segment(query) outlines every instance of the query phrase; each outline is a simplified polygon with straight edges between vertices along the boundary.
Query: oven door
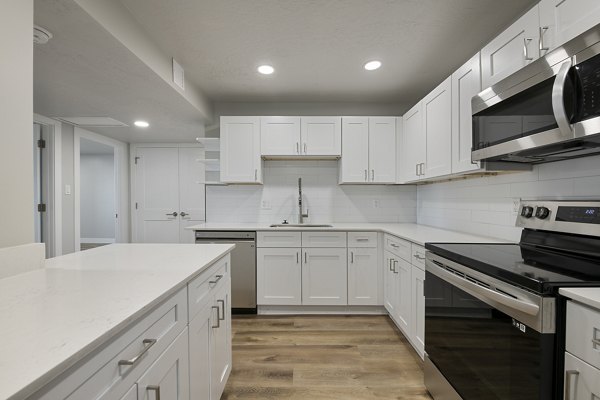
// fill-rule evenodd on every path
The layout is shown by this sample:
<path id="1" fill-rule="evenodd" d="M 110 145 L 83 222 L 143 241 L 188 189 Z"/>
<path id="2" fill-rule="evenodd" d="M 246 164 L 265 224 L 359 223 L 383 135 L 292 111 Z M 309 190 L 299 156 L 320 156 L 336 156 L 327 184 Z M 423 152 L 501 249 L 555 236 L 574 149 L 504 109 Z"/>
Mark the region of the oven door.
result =
<path id="1" fill-rule="evenodd" d="M 426 265 L 425 296 L 425 349 L 430 365 L 425 370 L 426 385 L 436 399 L 461 398 L 465 400 L 519 400 L 552 399 L 554 390 L 554 344 L 553 321 L 543 321 L 544 307 L 549 311 L 549 305 L 545 299 L 509 285 L 433 254 L 428 253 Z M 445 379 L 446 388 L 438 383 L 440 375 Z"/>

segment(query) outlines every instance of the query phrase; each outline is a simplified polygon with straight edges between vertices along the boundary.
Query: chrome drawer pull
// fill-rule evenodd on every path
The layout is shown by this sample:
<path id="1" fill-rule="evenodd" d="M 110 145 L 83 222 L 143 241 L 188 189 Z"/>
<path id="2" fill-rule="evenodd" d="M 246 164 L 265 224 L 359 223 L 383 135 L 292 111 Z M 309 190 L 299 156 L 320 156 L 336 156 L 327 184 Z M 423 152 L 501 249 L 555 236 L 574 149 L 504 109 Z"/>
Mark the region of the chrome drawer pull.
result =
<path id="1" fill-rule="evenodd" d="M 573 370 L 567 370 L 566 373 L 565 395 L 564 398 L 566 400 L 571 400 L 571 377 L 573 376 L 577 376 L 579 375 L 579 371 Z"/>
<path id="2" fill-rule="evenodd" d="M 396 270 L 396 266 L 398 262 L 397 260 L 393 260 L 394 265 L 393 272 L 396 274 L 398 274 L 398 271 Z"/>
<path id="3" fill-rule="evenodd" d="M 414 254 L 414 257 L 418 259 L 419 260 L 425 260 L 425 257 L 423 257 L 418 254 Z"/>
<path id="4" fill-rule="evenodd" d="M 132 366 L 136 364 L 142 357 L 157 341 L 157 339 L 144 339 L 142 343 L 144 344 L 144 347 L 140 353 L 136 356 L 128 360 L 120 360 L 118 363 L 119 366 Z"/>
<path id="5" fill-rule="evenodd" d="M 600 339 L 593 339 L 591 340 L 594 346 L 600 346 Z"/>
<path id="6" fill-rule="evenodd" d="M 218 313 L 217 317 L 218 316 L 218 321 L 224 321 L 225 319 L 225 301 L 223 300 L 217 300 L 217 303 L 220 303 L 222 307 L 221 318 Z"/>
<path id="7" fill-rule="evenodd" d="M 147 387 L 147 391 L 154 391 L 155 393 L 155 400 L 160 400 L 160 386 L 156 385 L 150 385 L 148 386 Z"/>
<path id="8" fill-rule="evenodd" d="M 391 246 L 395 248 L 398 248 L 400 246 L 394 243 L 390 243 Z"/>
<path id="9" fill-rule="evenodd" d="M 209 284 L 215 284 L 219 282 L 223 277 L 223 275 L 216 275 L 216 279 L 213 281 L 209 281 Z"/>
<path id="10" fill-rule="evenodd" d="M 367 238 L 356 238 L 356 241 L 359 242 L 367 242 L 370 240 Z"/>
<path id="11" fill-rule="evenodd" d="M 217 323 L 216 325 L 212 325 L 212 328 L 219 328 L 220 326 L 220 320 L 221 322 L 219 308 L 218 306 L 212 306 L 212 309 L 216 309 L 217 311 Z M 212 316 L 211 317 L 212 319 Z"/>

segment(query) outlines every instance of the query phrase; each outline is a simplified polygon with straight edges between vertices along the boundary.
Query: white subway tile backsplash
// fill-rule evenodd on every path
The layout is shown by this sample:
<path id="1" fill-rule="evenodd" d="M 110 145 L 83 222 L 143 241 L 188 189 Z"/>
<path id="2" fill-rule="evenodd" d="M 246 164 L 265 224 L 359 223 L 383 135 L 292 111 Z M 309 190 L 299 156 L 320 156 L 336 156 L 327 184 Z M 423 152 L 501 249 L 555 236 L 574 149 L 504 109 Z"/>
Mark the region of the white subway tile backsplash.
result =
<path id="1" fill-rule="evenodd" d="M 417 190 L 417 223 L 443 228 L 496 237 L 512 241 L 519 241 L 521 229 L 514 226 L 516 215 L 513 210 L 513 199 L 600 199 L 600 156 L 596 156 L 535 166 L 531 171 L 504 174 L 419 186 Z"/>
<path id="2" fill-rule="evenodd" d="M 298 208 L 297 179 L 302 177 L 304 207 L 309 209 L 309 222 L 315 223 L 336 222 L 416 222 L 417 216 L 416 186 L 374 185 L 338 185 L 338 166 L 336 161 L 266 161 L 264 171 L 264 185 L 260 186 L 233 185 L 229 186 L 206 186 L 206 217 L 208 222 L 249 222 L 270 223 L 279 222 L 286 219 L 293 223 L 297 220 Z M 270 204 L 270 209 L 262 209 L 263 200 Z M 378 207 L 374 207 L 374 200 L 378 201 Z"/>

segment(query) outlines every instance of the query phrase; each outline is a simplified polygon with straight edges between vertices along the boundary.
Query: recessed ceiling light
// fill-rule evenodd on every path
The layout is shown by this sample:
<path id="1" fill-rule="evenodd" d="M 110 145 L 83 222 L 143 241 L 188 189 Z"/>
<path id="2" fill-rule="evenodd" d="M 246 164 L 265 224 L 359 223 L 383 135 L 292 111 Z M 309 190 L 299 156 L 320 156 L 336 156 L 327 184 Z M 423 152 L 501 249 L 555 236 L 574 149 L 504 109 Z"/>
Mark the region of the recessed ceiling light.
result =
<path id="1" fill-rule="evenodd" d="M 381 67 L 381 62 L 376 60 L 375 60 L 367 62 L 364 66 L 365 70 L 366 70 L 370 71 L 375 70 Z"/>
<path id="2" fill-rule="evenodd" d="M 141 120 L 139 120 L 134 122 L 134 125 L 138 127 L 145 128 L 149 126 L 149 123 L 145 121 Z"/>
<path id="3" fill-rule="evenodd" d="M 258 72 L 265 75 L 269 75 L 273 73 L 274 73 L 274 68 L 270 65 L 262 65 L 257 68 Z"/>

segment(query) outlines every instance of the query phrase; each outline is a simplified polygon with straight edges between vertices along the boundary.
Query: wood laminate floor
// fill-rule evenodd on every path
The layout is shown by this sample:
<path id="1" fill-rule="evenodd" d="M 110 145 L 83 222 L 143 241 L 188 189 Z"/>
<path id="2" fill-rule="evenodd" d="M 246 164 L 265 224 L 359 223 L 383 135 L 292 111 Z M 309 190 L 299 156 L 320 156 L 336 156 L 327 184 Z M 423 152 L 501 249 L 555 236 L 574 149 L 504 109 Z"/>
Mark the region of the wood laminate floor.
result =
<path id="1" fill-rule="evenodd" d="M 399 399 L 430 400 L 423 383 L 422 361 L 404 337 L 387 316 L 304 316 L 282 317 L 258 316 L 233 316 L 233 369 L 221 400 L 246 399 L 262 399 L 325 400 L 342 399 L 346 400 Z"/>

